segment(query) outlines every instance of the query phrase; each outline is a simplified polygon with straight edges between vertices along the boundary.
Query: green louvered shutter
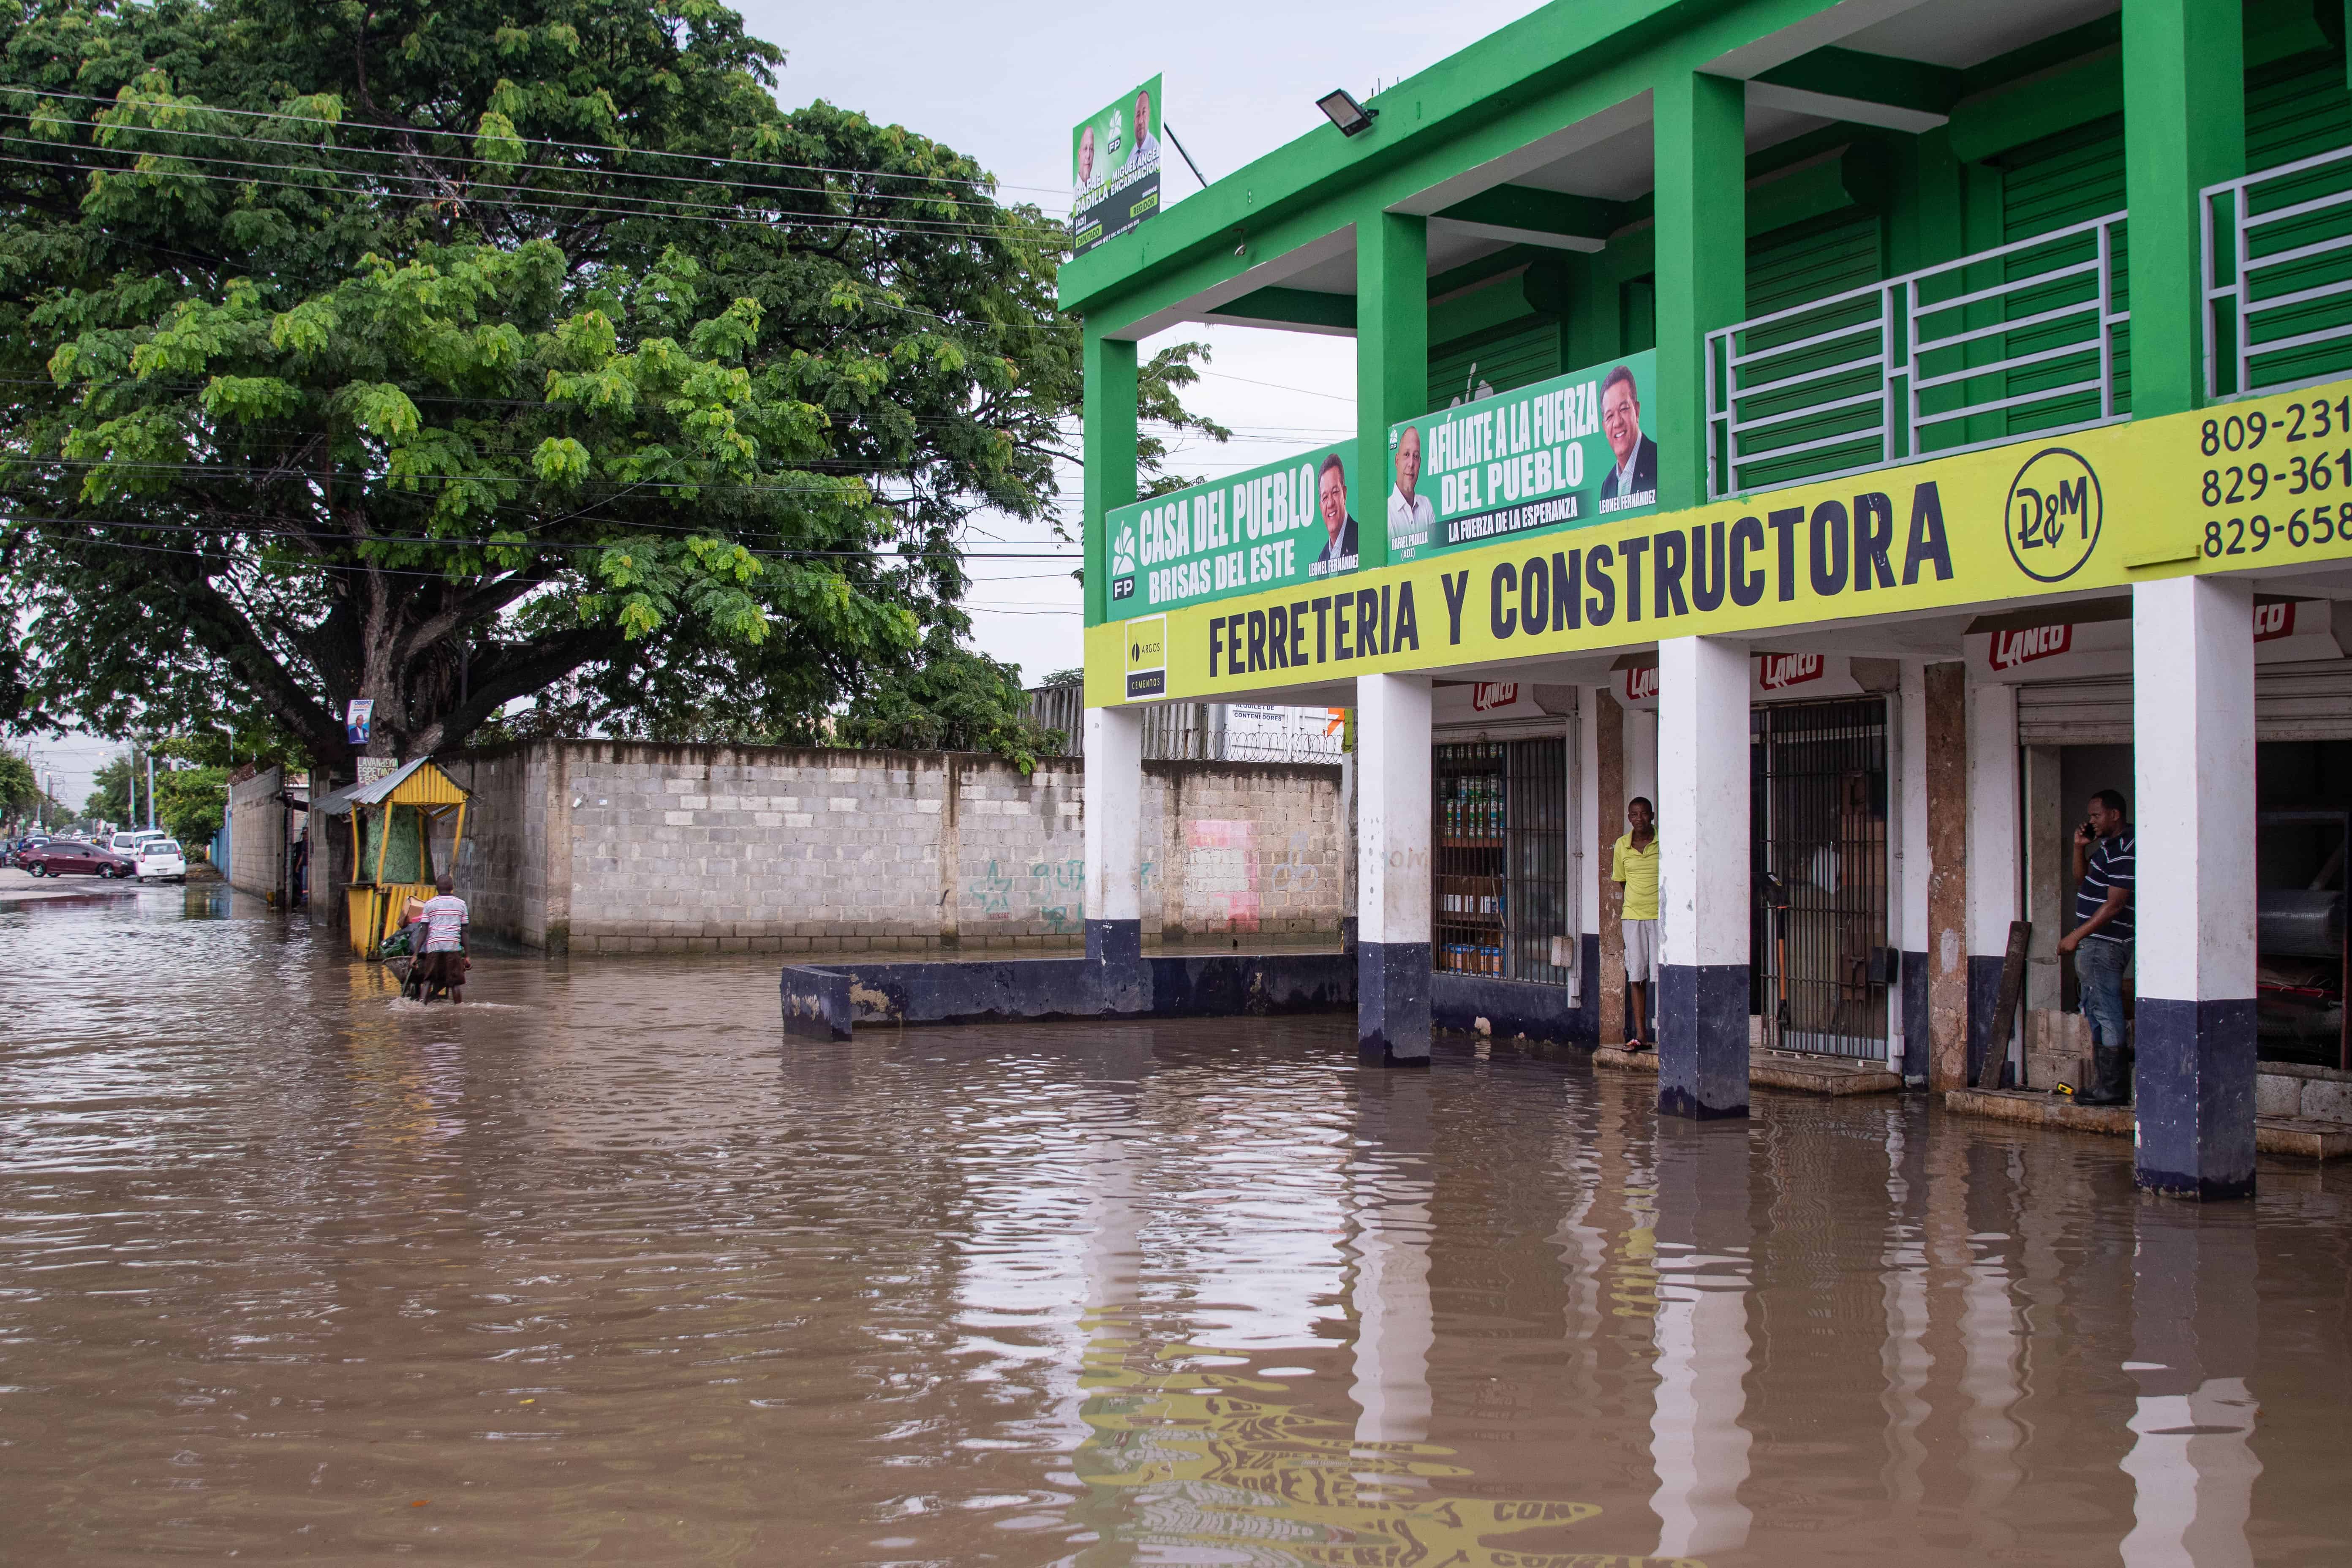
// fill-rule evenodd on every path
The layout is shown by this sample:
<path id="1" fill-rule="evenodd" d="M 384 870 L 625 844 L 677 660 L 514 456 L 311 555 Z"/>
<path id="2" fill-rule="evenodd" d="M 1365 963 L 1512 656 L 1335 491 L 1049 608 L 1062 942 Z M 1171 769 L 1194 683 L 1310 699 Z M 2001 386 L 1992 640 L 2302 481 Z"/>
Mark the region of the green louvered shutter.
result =
<path id="1" fill-rule="evenodd" d="M 2255 174 L 2352 144 L 2352 92 L 2347 92 L 2341 58 L 2307 54 L 2248 73 L 2246 102 L 2246 170 Z M 2262 357 L 2256 363 L 2256 375 L 2266 384 L 2295 383 L 2344 374 L 2352 368 L 2352 343 L 2338 339 Z M 2352 320 L 2352 301 L 2336 295 L 2261 315 L 2254 327 L 2256 342 L 2337 327 Z M 2338 207 L 2254 231 L 2256 256 L 2344 236 L 2352 229 L 2352 216 Z M 2257 296 L 2269 297 L 2342 281 L 2352 275 L 2352 258 L 2338 253 L 2318 256 L 2258 275 Z M 2340 163 L 2284 181 L 2259 194 L 2257 211 L 2267 211 L 2343 191 L 2352 184 L 2352 167 Z"/>
<path id="2" fill-rule="evenodd" d="M 1829 218 L 1758 237 L 1748 243 L 1746 315 L 1750 320 L 1881 281 L 1883 275 L 1879 217 L 1850 209 Z M 1736 488 L 1746 492 L 1765 489 L 1875 461 L 1881 453 L 1875 434 L 1882 405 L 1874 402 L 1797 418 L 1746 437 Z M 1742 398 L 1738 412 L 1743 420 L 1768 419 L 1877 389 L 1876 368 L 1865 367 L 1780 394 Z M 1876 320 L 1881 310 L 1876 295 L 1867 295 L 1829 311 L 1810 312 L 1744 335 L 1742 350 L 1750 353 Z M 1874 352 L 1874 339 L 1856 334 L 1770 364 L 1754 374 L 1776 382 Z M 1865 429 L 1874 433 L 1776 458 L 1772 452 Z"/>
<path id="3" fill-rule="evenodd" d="M 1430 407 L 1435 411 L 1475 397 L 1482 385 L 1491 393 L 1505 392 L 1560 375 L 1559 325 L 1547 318 L 1534 324 L 1515 326 L 1466 346 L 1456 346 L 1430 358 Z"/>
<path id="4" fill-rule="evenodd" d="M 2123 209 L 2126 205 L 2124 131 L 2121 115 L 2113 115 L 2021 148 L 2001 158 L 2003 242 L 2018 242 Z M 2100 398 L 2095 389 L 2057 400 L 2019 406 L 1976 419 L 1969 439 L 1986 439 L 2075 425 L 2100 417 Z M 2086 315 L 1987 342 L 1978 353 L 1993 359 L 2021 357 L 2069 344 L 2095 342 L 2096 323 Z M 2078 356 L 2011 372 L 2003 387 L 1980 380 L 1969 388 L 1971 402 L 2017 396 L 2083 380 L 2091 363 Z M 2009 296 L 2008 314 L 2018 319 L 2093 297 L 2090 279 L 2079 278 Z M 2087 239 L 2065 248 L 2031 251 L 2009 260 L 2011 279 L 2093 257 L 2095 245 Z M 2129 410 L 2128 331 L 2118 334 L 2115 367 L 2116 413 Z M 2128 309 L 2126 247 L 2119 235 L 2116 268 L 2116 303 Z M 1951 425 L 1933 446 L 1958 445 L 1962 432 Z"/>

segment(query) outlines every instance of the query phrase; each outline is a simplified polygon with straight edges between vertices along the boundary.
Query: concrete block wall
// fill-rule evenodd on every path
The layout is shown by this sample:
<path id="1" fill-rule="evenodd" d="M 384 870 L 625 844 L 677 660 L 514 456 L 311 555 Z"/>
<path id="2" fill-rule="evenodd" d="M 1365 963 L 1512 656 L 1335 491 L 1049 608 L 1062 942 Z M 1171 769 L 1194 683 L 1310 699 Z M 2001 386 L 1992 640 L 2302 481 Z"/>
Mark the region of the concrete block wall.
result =
<path id="1" fill-rule="evenodd" d="M 238 890 L 268 898 L 282 899 L 287 891 L 289 844 L 288 807 L 277 798 L 284 789 L 283 770 L 272 767 L 229 784 L 229 865 L 223 868 L 231 886 Z"/>
<path id="2" fill-rule="evenodd" d="M 2256 1110 L 2258 1115 L 2295 1118 L 2329 1122 L 2352 1123 L 2352 1072 L 2305 1064 L 2265 1062 L 2261 1064 L 2257 1075 Z"/>
<path id="3" fill-rule="evenodd" d="M 1338 766 L 1156 761 L 1145 766 L 1144 921 L 1146 931 L 1170 941 L 1249 933 L 1301 938 L 1336 931 L 1339 917 L 1353 910 L 1346 888 L 1347 865 L 1352 855 Z"/>
<path id="4" fill-rule="evenodd" d="M 563 952 L 562 932 L 551 942 L 547 896 L 551 847 L 546 828 L 552 748 L 537 746 L 466 755 L 444 761 L 444 771 L 470 793 L 465 827 L 466 840 L 453 872 L 457 893 L 467 900 L 475 928 L 509 942 L 535 948 Z M 436 844 L 436 864 L 444 863 Z"/>
<path id="5" fill-rule="evenodd" d="M 1003 760 L 977 754 L 570 742 L 541 742 L 443 759 L 453 777 L 474 791 L 459 886 L 482 930 L 549 952 L 755 951 L 804 953 L 1077 949 L 1084 936 L 1083 770 L 1075 759 L 1048 759 L 1028 778 Z M 1145 791 L 1147 932 L 1336 934 L 1341 910 L 1345 833 L 1337 766 L 1235 763 L 1150 763 Z"/>

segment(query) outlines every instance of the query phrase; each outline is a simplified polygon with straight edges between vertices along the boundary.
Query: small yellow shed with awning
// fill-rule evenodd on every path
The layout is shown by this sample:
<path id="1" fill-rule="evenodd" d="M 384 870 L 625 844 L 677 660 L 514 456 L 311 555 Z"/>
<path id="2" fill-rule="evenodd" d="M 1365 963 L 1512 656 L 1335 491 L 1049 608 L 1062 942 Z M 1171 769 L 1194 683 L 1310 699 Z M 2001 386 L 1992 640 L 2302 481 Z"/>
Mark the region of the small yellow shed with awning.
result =
<path id="1" fill-rule="evenodd" d="M 433 898 L 437 872 L 455 868 L 463 845 L 468 794 L 427 757 L 407 763 L 385 776 L 321 798 L 315 809 L 327 816 L 350 816 L 355 879 L 345 886 L 351 944 L 355 956 L 374 957 L 384 940 L 398 930 L 406 901 Z"/>

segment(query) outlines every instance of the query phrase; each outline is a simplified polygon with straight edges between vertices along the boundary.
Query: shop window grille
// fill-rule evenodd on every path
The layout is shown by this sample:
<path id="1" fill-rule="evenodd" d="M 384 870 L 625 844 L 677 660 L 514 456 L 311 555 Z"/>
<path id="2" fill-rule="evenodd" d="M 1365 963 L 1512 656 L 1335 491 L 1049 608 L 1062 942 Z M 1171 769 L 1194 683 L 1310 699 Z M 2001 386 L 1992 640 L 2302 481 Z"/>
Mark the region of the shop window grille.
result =
<path id="1" fill-rule="evenodd" d="M 1434 748 L 1433 801 L 1434 967 L 1442 971 L 1564 985 L 1570 976 L 1575 934 L 1570 928 L 1568 816 L 1565 741 L 1542 738 L 1523 741 L 1445 743 Z"/>
<path id="2" fill-rule="evenodd" d="M 1773 704 L 1752 710 L 1752 788 L 1757 1000 L 1770 1048 L 1851 1058 L 1877 1058 L 1885 1056 L 1893 956 L 1887 946 L 1887 708 L 1883 699 L 1864 698 L 1817 703 Z"/>

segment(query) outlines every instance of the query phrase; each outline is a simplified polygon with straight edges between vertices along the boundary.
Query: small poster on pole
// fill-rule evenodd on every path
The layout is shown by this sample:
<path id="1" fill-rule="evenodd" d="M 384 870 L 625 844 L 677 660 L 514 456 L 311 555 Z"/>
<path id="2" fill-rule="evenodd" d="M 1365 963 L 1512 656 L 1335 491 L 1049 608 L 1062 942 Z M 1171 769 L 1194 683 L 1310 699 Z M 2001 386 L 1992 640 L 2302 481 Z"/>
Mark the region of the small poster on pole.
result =
<path id="1" fill-rule="evenodd" d="M 1157 74 L 1131 92 L 1080 122 L 1073 131 L 1073 250 L 1079 255 L 1131 229 L 1160 209 L 1161 79 Z"/>
<path id="2" fill-rule="evenodd" d="M 370 742 L 373 700 L 357 699 L 350 700 L 347 710 L 346 727 L 348 742 L 354 747 L 363 747 Z"/>

